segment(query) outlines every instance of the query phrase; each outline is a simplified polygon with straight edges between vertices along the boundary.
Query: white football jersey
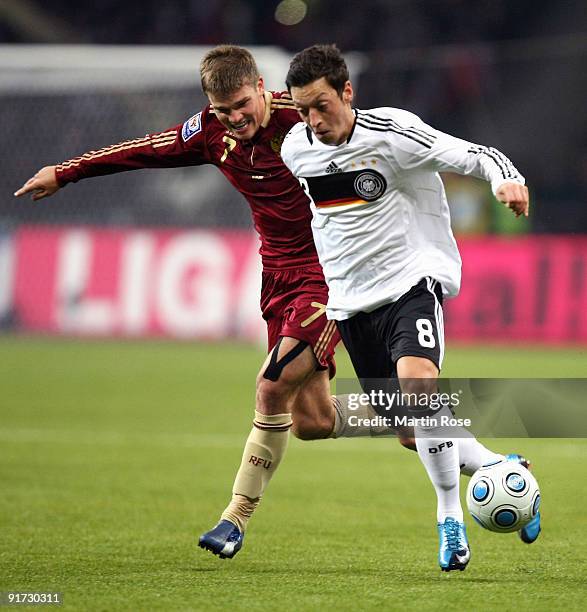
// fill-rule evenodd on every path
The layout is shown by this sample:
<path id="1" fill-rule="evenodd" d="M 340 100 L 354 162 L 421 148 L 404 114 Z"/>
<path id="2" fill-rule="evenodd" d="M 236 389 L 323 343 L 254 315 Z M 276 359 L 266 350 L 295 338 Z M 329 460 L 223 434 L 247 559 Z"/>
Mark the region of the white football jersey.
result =
<path id="1" fill-rule="evenodd" d="M 322 144 L 304 123 L 296 124 L 287 135 L 281 149 L 281 157 L 311 198 L 313 236 L 329 289 L 327 314 L 330 319 L 343 320 L 360 311 L 369 312 L 386 303 L 396 300 L 424 277 L 429 276 L 440 282 L 446 296 L 458 295 L 461 277 L 461 260 L 451 228 L 449 209 L 443 184 L 438 172 L 449 171 L 477 177 L 490 182 L 494 193 L 503 182 L 525 182 L 508 158 L 495 149 L 477 145 L 445 134 L 427 125 L 415 115 L 405 110 L 384 107 L 364 111 L 355 109 L 356 121 L 348 140 L 339 146 Z"/>

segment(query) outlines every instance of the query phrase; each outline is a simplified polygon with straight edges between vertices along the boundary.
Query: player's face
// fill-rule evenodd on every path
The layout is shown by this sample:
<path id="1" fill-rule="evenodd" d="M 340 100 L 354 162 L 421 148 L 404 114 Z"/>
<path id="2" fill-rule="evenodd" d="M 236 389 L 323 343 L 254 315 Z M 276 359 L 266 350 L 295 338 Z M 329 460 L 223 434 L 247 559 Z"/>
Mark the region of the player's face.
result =
<path id="1" fill-rule="evenodd" d="M 218 97 L 208 94 L 209 99 L 214 108 L 217 117 L 220 121 L 238 140 L 249 140 L 254 136 L 261 126 L 265 113 L 265 106 L 263 78 L 260 78 L 255 86 L 247 84 L 242 86 L 230 95 Z"/>
<path id="2" fill-rule="evenodd" d="M 355 118 L 351 106 L 353 95 L 352 85 L 348 80 L 340 97 L 334 88 L 330 86 L 324 77 L 323 77 L 302 87 L 292 87 L 290 93 L 302 120 L 309 126 L 320 141 L 328 145 L 338 145 L 343 143 L 351 133 Z"/>

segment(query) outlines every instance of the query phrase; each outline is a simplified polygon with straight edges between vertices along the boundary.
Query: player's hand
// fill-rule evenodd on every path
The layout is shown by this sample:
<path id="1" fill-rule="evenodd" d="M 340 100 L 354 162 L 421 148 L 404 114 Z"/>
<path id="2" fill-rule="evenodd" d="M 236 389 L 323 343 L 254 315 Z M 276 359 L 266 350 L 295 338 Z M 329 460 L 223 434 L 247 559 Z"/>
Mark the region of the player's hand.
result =
<path id="1" fill-rule="evenodd" d="M 60 189 L 56 176 L 56 166 L 46 166 L 41 169 L 20 188 L 14 194 L 17 198 L 28 193 L 32 193 L 32 200 L 35 201 L 52 195 Z"/>
<path id="2" fill-rule="evenodd" d="M 496 198 L 506 206 L 512 210 L 517 217 L 521 216 L 522 214 L 527 217 L 529 212 L 529 193 L 527 187 L 518 183 L 510 182 L 505 182 L 497 189 Z"/>

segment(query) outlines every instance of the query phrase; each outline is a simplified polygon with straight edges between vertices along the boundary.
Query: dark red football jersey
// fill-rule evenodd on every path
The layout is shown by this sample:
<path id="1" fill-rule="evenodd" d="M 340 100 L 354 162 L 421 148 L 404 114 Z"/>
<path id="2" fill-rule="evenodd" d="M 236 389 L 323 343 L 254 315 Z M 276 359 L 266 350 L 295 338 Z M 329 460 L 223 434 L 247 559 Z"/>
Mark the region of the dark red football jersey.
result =
<path id="1" fill-rule="evenodd" d="M 286 134 L 299 118 L 288 93 L 266 92 L 268 111 L 262 126 L 251 141 L 238 141 L 217 119 L 212 108 L 208 106 L 184 123 L 163 131 L 93 151 L 59 164 L 56 169 L 59 186 L 86 178 L 142 168 L 178 167 L 214 164 L 247 200 L 251 208 L 255 227 L 260 236 L 263 264 L 266 269 L 281 269 L 316 263 L 318 259 L 313 241 L 310 223 L 311 215 L 308 199 L 298 182 L 283 163 L 280 154 L 281 144 Z"/>

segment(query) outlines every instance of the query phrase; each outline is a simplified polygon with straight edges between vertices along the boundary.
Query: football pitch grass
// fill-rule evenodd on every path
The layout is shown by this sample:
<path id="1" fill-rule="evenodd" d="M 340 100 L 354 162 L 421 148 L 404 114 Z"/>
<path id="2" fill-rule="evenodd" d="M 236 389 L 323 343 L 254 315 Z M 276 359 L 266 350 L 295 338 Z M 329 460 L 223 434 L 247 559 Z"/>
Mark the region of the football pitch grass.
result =
<path id="1" fill-rule="evenodd" d="M 242 551 L 232 560 L 221 560 L 196 547 L 196 536 L 212 526 L 225 506 L 252 417 L 255 375 L 264 353 L 250 346 L 161 343 L 82 342 L 0 337 L 1 591 L 63 592 L 65 610 L 526 610 L 587 609 L 587 494 L 585 490 L 587 447 L 586 440 L 485 440 L 495 451 L 520 452 L 532 458 L 543 495 L 544 532 L 537 543 L 528 547 L 515 536 L 486 533 L 466 515 L 473 560 L 466 571 L 444 574 L 438 569 L 434 492 L 416 455 L 387 439 L 292 441 L 287 454 L 248 529 Z M 470 348 L 448 347 L 445 372 L 446 376 L 584 377 L 586 350 Z M 352 374 L 347 358 L 339 355 L 339 374 Z"/>

